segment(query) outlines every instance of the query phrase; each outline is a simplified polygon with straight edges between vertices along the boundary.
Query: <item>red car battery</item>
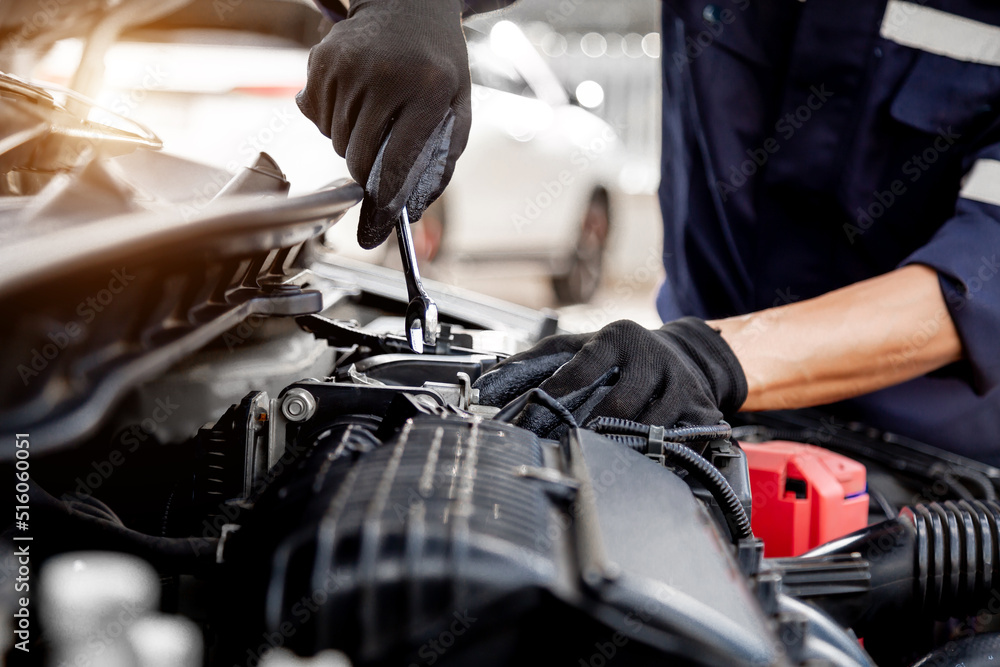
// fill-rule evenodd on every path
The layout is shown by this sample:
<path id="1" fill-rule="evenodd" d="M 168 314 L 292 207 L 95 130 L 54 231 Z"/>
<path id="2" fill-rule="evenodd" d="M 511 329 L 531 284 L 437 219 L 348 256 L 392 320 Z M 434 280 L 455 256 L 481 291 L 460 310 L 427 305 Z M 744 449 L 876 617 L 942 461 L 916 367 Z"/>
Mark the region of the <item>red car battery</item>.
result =
<path id="1" fill-rule="evenodd" d="M 867 526 L 868 504 L 865 466 L 859 462 L 817 446 L 785 441 L 773 441 L 762 443 L 740 443 L 748 458 L 752 500 L 752 531 L 764 541 L 764 556 L 769 557 L 797 556 L 815 547 Z"/>

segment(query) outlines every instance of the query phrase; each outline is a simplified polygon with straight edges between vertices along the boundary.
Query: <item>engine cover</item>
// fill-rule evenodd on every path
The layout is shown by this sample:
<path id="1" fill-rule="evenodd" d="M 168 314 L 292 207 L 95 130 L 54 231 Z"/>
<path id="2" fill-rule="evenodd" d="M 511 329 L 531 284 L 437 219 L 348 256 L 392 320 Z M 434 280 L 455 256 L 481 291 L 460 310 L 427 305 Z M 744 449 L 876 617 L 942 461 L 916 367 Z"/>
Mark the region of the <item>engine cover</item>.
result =
<path id="1" fill-rule="evenodd" d="M 510 664 L 518 660 L 534 664 L 597 664 L 616 654 L 630 665 L 664 661 L 698 664 L 781 664 L 784 654 L 766 616 L 709 515 L 680 476 L 644 456 L 588 431 L 572 430 L 559 442 L 544 440 L 511 425 L 470 417 L 419 415 L 407 421 L 384 446 L 351 455 L 350 429 L 324 440 L 269 488 L 244 526 L 226 543 L 225 558 L 233 574 L 232 593 L 263 613 L 242 616 L 266 618 L 266 627 L 229 628 L 245 635 L 237 647 L 280 641 L 306 656 L 330 647 L 346 651 L 358 664 Z M 245 582 L 270 582 L 262 598 Z"/>

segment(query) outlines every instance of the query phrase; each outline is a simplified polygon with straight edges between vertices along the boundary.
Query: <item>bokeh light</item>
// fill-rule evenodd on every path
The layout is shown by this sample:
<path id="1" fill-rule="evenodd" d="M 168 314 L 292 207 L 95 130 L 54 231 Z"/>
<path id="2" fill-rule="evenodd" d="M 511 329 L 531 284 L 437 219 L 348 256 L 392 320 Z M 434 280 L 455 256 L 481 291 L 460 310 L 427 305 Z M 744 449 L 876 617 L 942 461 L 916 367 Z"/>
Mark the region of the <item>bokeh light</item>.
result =
<path id="1" fill-rule="evenodd" d="M 660 35 L 657 33 L 649 33 L 642 38 L 641 45 L 644 53 L 648 56 L 654 58 L 659 58 L 661 46 L 660 43 Z"/>
<path id="2" fill-rule="evenodd" d="M 594 31 L 583 36 L 581 40 L 581 49 L 585 55 L 595 58 L 605 55 L 607 48 L 607 39 L 602 35 Z"/>
<path id="3" fill-rule="evenodd" d="M 603 103 L 605 94 L 603 88 L 596 82 L 592 80 L 585 80 L 578 85 L 575 92 L 576 100 L 583 106 L 587 108 L 595 108 L 599 106 Z"/>

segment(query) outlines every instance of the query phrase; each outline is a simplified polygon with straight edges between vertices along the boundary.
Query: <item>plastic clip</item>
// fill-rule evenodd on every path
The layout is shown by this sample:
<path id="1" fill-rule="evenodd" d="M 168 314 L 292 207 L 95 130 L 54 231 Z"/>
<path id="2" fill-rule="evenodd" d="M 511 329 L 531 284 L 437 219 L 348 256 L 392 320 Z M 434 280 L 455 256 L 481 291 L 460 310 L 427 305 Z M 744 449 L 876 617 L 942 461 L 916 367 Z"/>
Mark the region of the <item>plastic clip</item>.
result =
<path id="1" fill-rule="evenodd" d="M 647 437 L 647 445 L 646 456 L 658 462 L 662 465 L 665 465 L 664 438 L 665 428 L 662 426 L 649 426 L 649 433 Z"/>

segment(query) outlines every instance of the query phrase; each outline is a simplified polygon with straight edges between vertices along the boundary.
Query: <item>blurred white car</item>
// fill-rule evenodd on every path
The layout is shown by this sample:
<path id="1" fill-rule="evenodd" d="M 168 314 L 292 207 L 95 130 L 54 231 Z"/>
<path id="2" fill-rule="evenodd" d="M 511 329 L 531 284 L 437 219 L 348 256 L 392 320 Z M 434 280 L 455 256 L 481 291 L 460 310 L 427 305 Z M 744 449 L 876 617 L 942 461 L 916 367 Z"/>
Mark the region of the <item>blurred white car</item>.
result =
<path id="1" fill-rule="evenodd" d="M 494 25 L 488 36 L 467 31 L 473 84 L 473 122 L 468 148 L 456 167 L 455 174 L 438 207 L 443 217 L 443 253 L 464 260 L 534 262 L 552 276 L 557 297 L 564 303 L 588 301 L 599 286 L 606 242 L 611 223 L 613 185 L 621 168 L 622 152 L 617 135 L 608 123 L 571 101 L 563 87 L 515 24 L 503 21 Z"/>
<path id="2" fill-rule="evenodd" d="M 502 20 L 485 33 L 467 29 L 473 86 L 473 123 L 467 150 L 458 163 L 451 185 L 414 230 L 417 248 L 424 261 L 489 262 L 519 272 L 543 272 L 551 277 L 557 298 L 564 303 L 585 302 L 592 297 L 600 282 L 613 208 L 612 193 L 623 159 L 619 140 L 611 126 L 574 102 L 517 25 Z M 260 150 L 272 155 L 298 191 L 314 189 L 348 175 L 346 164 L 295 106 L 294 94 L 304 85 L 308 50 L 298 42 L 273 35 L 235 31 L 187 29 L 156 33 L 144 41 L 123 41 L 113 47 L 106 58 L 105 85 L 97 101 L 113 110 L 155 128 L 169 152 L 234 171 L 252 160 Z M 379 262 L 394 262 L 397 254 L 390 246 L 363 252 L 355 242 L 357 211 L 336 226 L 326 241 L 343 253 Z M 80 45 L 63 41 L 39 64 L 36 79 L 63 81 L 75 66 Z M 205 198 L 210 198 L 221 184 L 205 183 Z"/>

